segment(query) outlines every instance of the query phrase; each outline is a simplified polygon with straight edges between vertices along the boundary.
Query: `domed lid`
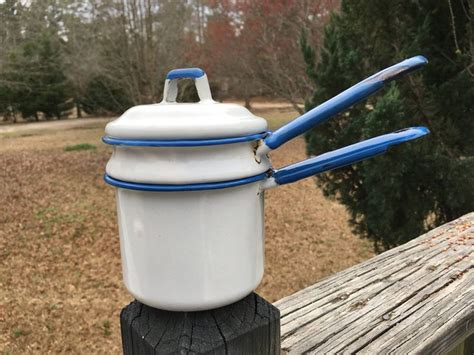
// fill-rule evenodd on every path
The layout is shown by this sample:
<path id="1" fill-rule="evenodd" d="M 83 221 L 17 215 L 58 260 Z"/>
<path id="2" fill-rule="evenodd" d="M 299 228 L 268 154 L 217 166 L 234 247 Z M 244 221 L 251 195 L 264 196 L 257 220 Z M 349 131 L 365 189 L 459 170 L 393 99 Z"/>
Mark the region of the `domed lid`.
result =
<path id="1" fill-rule="evenodd" d="M 210 89 L 207 77 L 203 70 L 196 68 L 176 69 L 168 73 L 164 88 L 163 101 L 158 104 L 142 105 L 133 107 L 128 110 L 119 118 L 107 124 L 105 131 L 106 135 L 111 138 L 141 140 L 197 140 L 249 136 L 267 131 L 267 123 L 265 119 L 255 116 L 245 108 L 236 104 L 218 103 L 212 100 Z M 193 78 L 201 101 L 197 103 L 177 103 L 177 81 L 181 78 Z"/>

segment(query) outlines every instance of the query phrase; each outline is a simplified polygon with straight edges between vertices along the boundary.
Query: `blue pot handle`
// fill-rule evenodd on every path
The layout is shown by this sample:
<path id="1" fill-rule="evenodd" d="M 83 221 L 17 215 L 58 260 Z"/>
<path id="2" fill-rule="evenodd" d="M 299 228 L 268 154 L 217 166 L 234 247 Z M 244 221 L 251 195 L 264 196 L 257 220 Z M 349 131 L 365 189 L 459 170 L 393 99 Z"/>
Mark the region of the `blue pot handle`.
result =
<path id="1" fill-rule="evenodd" d="M 311 158 L 301 162 L 290 165 L 274 171 L 272 177 L 278 185 L 290 183 L 317 174 L 329 171 L 338 168 L 375 156 L 384 152 L 391 146 L 421 137 L 429 133 L 429 130 L 425 127 L 413 127 L 380 136 L 370 139 Z"/>
<path id="2" fill-rule="evenodd" d="M 176 102 L 177 93 L 178 89 L 177 84 L 177 80 L 186 78 L 193 79 L 196 87 L 200 102 L 213 102 L 209 84 L 208 81 L 207 76 L 203 70 L 199 68 L 182 68 L 172 70 L 168 73 L 166 78 L 163 95 L 163 102 L 172 103 Z"/>
<path id="3" fill-rule="evenodd" d="M 278 147 L 308 130 L 314 126 L 321 123 L 340 112 L 358 102 L 364 99 L 383 87 L 384 84 L 410 72 L 428 63 L 427 59 L 422 56 L 415 56 L 383 70 L 375 74 L 353 86 L 334 97 L 283 126 L 274 132 L 267 136 L 263 143 L 259 148 L 257 155 L 261 156 Z"/>

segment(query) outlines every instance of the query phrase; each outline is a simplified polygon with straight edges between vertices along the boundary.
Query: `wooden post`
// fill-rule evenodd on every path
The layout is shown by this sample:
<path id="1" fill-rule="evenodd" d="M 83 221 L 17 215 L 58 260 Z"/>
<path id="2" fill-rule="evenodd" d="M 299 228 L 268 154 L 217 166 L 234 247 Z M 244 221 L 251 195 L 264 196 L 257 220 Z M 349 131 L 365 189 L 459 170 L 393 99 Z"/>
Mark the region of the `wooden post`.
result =
<path id="1" fill-rule="evenodd" d="M 137 301 L 133 302 L 122 310 L 120 317 L 123 349 L 125 355 L 136 354 L 185 354 L 189 353 L 202 354 L 254 354 L 259 355 L 272 354 L 280 354 L 280 314 L 278 309 L 253 292 L 242 300 L 230 305 L 213 310 L 198 312 L 172 312 L 151 308 Z"/>

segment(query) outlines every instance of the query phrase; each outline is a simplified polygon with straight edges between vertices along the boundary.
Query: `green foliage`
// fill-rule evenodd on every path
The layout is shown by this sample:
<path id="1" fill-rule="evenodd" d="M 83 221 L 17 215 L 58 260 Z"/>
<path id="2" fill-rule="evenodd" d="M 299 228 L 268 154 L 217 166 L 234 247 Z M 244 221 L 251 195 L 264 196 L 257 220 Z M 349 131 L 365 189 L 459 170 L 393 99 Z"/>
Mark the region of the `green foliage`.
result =
<path id="1" fill-rule="evenodd" d="M 104 334 L 107 337 L 111 335 L 111 325 L 109 320 L 106 320 L 102 322 Z"/>
<path id="2" fill-rule="evenodd" d="M 391 84 L 378 95 L 357 105 L 309 132 L 306 136 L 308 154 L 318 154 L 372 137 L 406 127 L 421 125 L 427 126 L 433 132 L 427 138 L 393 148 L 384 155 L 349 167 L 318 176 L 317 180 L 327 196 L 335 197 L 347 207 L 351 214 L 351 223 L 358 234 L 370 238 L 379 249 L 392 247 L 403 243 L 419 235 L 428 229 L 474 210 L 474 143 L 474 59 L 469 51 L 474 35 L 469 28 L 469 2 L 464 0 L 452 2 L 453 19 L 447 1 L 391 1 L 362 0 L 358 1 L 342 1 L 340 12 L 333 15 L 325 31 L 319 64 L 315 71 L 313 50 L 302 37 L 301 46 L 308 68 L 308 73 L 316 88 L 314 95 L 306 104 L 306 109 L 312 108 L 380 69 L 417 54 L 423 54 L 431 61 L 425 68 Z M 455 33 L 452 27 L 453 20 L 455 25 Z"/>
<path id="3" fill-rule="evenodd" d="M 37 113 L 42 112 L 46 118 L 56 117 L 61 118 L 67 110 L 71 109 L 72 105 L 70 98 L 70 86 L 62 70 L 60 53 L 61 39 L 53 30 L 46 30 L 41 33 L 23 42 L 8 54 L 6 67 L 2 73 L 0 83 L 5 81 L 6 85 L 0 85 L 0 102 L 4 103 L 0 109 L 6 110 L 7 108 L 13 111 L 19 112 L 26 118 L 33 117 L 38 118 Z"/>
<path id="4" fill-rule="evenodd" d="M 66 151 L 76 151 L 89 150 L 93 149 L 94 150 L 97 148 L 95 147 L 97 146 L 86 143 L 80 143 L 82 144 L 72 145 L 67 146 L 63 149 Z"/>
<path id="5" fill-rule="evenodd" d="M 99 115 L 120 114 L 133 105 L 133 104 L 122 88 L 116 83 L 104 76 L 95 76 L 88 84 L 83 97 L 78 102 L 80 106 L 86 113 L 91 114 Z"/>
<path id="6" fill-rule="evenodd" d="M 12 332 L 14 338 L 18 338 L 22 336 L 26 335 L 26 332 L 23 330 L 19 328 L 17 328 L 13 330 L 13 334 Z"/>

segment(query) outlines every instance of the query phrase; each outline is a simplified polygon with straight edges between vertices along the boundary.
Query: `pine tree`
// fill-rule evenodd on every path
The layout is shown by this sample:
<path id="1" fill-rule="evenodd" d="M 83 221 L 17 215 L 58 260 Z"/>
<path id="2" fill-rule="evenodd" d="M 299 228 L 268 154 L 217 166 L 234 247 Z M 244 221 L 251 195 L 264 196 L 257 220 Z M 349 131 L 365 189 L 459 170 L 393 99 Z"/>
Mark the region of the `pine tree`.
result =
<path id="1" fill-rule="evenodd" d="M 78 102 L 83 110 L 88 114 L 101 115 L 120 114 L 133 105 L 133 104 L 122 89 L 114 82 L 104 76 L 99 75 L 93 78 L 88 84 L 83 95 L 82 99 Z"/>
<path id="2" fill-rule="evenodd" d="M 50 30 L 45 30 L 39 37 L 25 41 L 20 48 L 17 58 L 13 62 L 12 72 L 20 84 L 15 92 L 17 107 L 24 117 L 35 116 L 38 111 L 44 113 L 46 118 L 50 118 L 55 117 L 59 119 L 63 116 L 65 111 L 69 110 L 72 106 L 70 85 L 63 72 L 60 53 L 61 40 L 57 34 Z"/>
<path id="3" fill-rule="evenodd" d="M 55 117 L 59 119 L 71 108 L 71 86 L 65 75 L 62 54 L 64 39 L 60 36 L 61 29 L 59 25 L 60 21 L 54 8 L 45 3 L 33 2 L 27 6 L 23 6 L 21 1 L 15 0 L 9 0 L 0 5 L 0 17 L 5 24 L 0 31 L 0 41 L 3 45 L 0 54 L 0 113 L 9 114 L 15 117 L 15 112 L 20 112 L 24 118 L 36 117 L 38 120 L 38 112 L 42 112 L 46 118 Z"/>
<path id="4" fill-rule="evenodd" d="M 301 45 L 309 76 L 313 79 L 315 90 L 313 97 L 305 103 L 307 110 L 321 103 L 375 72 L 404 59 L 419 54 L 426 56 L 430 62 L 425 68 L 391 84 L 381 92 L 308 132 L 306 137 L 308 154 L 319 154 L 384 133 L 411 126 L 425 125 L 433 132 L 425 139 L 393 148 L 384 155 L 355 165 L 318 176 L 317 180 L 327 196 L 335 197 L 346 206 L 351 215 L 351 223 L 357 233 L 372 240 L 378 249 L 388 248 L 401 244 L 442 223 L 474 210 L 474 18 L 473 3 L 466 0 L 455 1 L 407 0 L 382 1 L 372 0 L 343 1 L 340 12 L 333 15 L 324 33 L 324 45 L 321 51 L 319 65 L 314 66 L 315 53 L 302 35 Z"/>

